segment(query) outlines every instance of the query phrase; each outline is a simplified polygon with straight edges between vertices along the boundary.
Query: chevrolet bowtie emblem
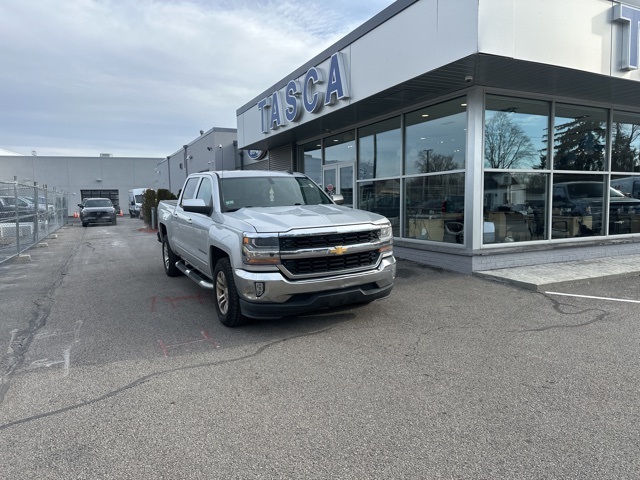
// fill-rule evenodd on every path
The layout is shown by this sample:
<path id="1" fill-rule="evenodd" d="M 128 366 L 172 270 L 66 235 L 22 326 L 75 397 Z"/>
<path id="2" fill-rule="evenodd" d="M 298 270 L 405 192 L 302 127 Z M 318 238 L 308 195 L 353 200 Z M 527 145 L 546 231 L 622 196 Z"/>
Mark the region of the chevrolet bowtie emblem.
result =
<path id="1" fill-rule="evenodd" d="M 336 255 L 341 255 L 347 252 L 347 247 L 339 246 L 336 247 L 329 250 L 329 253 Z"/>

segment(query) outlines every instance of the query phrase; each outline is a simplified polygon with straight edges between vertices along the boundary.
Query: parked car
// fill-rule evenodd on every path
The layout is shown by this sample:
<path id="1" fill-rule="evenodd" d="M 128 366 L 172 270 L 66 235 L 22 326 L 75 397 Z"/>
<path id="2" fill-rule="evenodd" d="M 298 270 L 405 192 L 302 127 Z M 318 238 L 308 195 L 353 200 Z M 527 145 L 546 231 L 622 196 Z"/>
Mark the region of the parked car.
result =
<path id="1" fill-rule="evenodd" d="M 0 217 L 7 218 L 15 218 L 17 213 L 20 221 L 25 222 L 30 222 L 34 220 L 34 205 L 19 197 L 17 199 L 13 196 L 0 196 Z"/>
<path id="2" fill-rule="evenodd" d="M 110 223 L 116 226 L 117 220 L 116 209 L 110 199 L 106 198 L 86 198 L 82 204 L 77 204 L 80 208 L 80 218 L 83 227 L 87 227 L 91 223 Z"/>

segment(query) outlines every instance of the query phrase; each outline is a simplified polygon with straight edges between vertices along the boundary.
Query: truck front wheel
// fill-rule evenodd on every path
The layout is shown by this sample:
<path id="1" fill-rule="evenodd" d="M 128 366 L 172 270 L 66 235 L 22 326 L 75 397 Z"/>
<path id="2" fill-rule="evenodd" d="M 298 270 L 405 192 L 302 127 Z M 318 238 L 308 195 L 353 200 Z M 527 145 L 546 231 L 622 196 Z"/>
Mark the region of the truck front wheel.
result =
<path id="1" fill-rule="evenodd" d="M 162 249 L 163 263 L 166 274 L 170 277 L 174 277 L 181 274 L 180 270 L 176 267 L 176 263 L 179 259 L 175 253 L 172 250 L 169 244 L 166 235 L 162 239 Z"/>
<path id="2" fill-rule="evenodd" d="M 242 319 L 240 312 L 238 294 L 233 278 L 233 274 L 229 259 L 226 256 L 217 261 L 213 274 L 215 284 L 214 289 L 214 296 L 216 312 L 221 323 L 228 327 L 233 327 L 237 326 L 241 323 Z"/>

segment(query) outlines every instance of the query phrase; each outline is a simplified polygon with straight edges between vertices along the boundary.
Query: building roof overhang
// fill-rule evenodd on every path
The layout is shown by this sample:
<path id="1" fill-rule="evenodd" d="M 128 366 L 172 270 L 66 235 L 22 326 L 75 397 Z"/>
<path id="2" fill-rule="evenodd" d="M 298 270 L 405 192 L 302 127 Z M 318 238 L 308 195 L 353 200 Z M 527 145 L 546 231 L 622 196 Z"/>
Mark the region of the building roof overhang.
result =
<path id="1" fill-rule="evenodd" d="M 592 73 L 557 66 L 524 61 L 510 58 L 479 53 L 471 55 L 419 76 L 335 111 L 321 116 L 313 120 L 284 130 L 276 134 L 270 134 L 260 141 L 241 147 L 249 149 L 268 150 L 313 139 L 396 113 L 401 113 L 428 103 L 441 97 L 464 91 L 471 87 L 482 87 L 507 90 L 524 95 L 542 95 L 562 101 L 607 105 L 632 111 L 640 111 L 640 82 L 612 76 Z"/>

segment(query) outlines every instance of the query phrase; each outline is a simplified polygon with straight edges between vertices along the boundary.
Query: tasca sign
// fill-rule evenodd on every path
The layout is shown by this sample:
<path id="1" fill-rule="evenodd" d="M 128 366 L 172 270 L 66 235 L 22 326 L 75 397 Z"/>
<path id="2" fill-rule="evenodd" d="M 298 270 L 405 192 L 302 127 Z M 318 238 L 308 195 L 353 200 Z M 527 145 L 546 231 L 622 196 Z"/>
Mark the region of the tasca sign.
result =
<path id="1" fill-rule="evenodd" d="M 289 123 L 294 123 L 299 121 L 303 113 L 316 114 L 324 107 L 333 105 L 337 102 L 349 98 L 349 91 L 342 53 L 337 51 L 330 58 L 327 72 L 318 67 L 311 67 L 304 76 L 302 82 L 296 79 L 289 81 L 283 90 L 273 92 L 271 96 L 265 98 L 258 102 L 257 106 L 260 113 L 262 133 L 267 133 L 278 129 Z"/>
<path id="2" fill-rule="evenodd" d="M 615 4 L 613 12 L 613 20 L 622 25 L 622 48 L 621 57 L 622 55 L 621 69 L 626 70 L 634 70 L 638 69 L 640 53 L 640 8 L 636 8 L 628 5 L 620 4 Z"/>

